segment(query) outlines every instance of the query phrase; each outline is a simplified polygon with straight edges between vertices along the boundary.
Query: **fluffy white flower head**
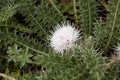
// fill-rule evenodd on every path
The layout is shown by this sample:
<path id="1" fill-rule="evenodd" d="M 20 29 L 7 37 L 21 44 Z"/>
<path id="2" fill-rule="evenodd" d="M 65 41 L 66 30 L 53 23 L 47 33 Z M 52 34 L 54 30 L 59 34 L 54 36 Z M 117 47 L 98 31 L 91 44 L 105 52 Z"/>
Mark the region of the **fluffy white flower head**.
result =
<path id="1" fill-rule="evenodd" d="M 120 46 L 118 46 L 116 50 L 116 51 L 120 52 Z"/>
<path id="2" fill-rule="evenodd" d="M 117 56 L 120 61 L 120 46 L 118 46 L 116 50 L 117 52 Z"/>
<path id="3" fill-rule="evenodd" d="M 74 43 L 78 40 L 79 35 L 79 31 L 76 30 L 73 25 L 71 25 L 67 23 L 68 24 L 62 24 L 62 26 L 59 25 L 59 27 L 58 25 L 56 31 L 52 33 L 52 36 L 50 40 L 51 42 L 51 46 L 54 50 L 54 51 L 62 53 L 65 51 L 63 50 L 68 50 L 73 47 Z"/>

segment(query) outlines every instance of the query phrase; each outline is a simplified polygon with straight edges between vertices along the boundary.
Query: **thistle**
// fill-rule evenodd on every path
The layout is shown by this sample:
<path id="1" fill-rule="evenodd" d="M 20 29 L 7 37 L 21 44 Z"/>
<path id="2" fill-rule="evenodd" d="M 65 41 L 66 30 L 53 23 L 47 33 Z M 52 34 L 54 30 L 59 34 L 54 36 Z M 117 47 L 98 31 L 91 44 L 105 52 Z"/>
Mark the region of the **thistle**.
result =
<path id="1" fill-rule="evenodd" d="M 117 57 L 120 61 L 120 46 L 118 46 L 116 50 L 117 52 L 116 51 Z"/>
<path id="2" fill-rule="evenodd" d="M 67 51 L 72 48 L 73 48 L 74 43 L 78 40 L 79 35 L 79 31 L 74 28 L 74 26 L 68 23 L 67 24 L 63 23 L 61 26 L 59 24 L 54 32 L 53 31 L 50 41 L 52 42 L 50 44 L 52 48 L 53 48 L 55 52 L 57 52 L 64 53 L 62 52 Z"/>

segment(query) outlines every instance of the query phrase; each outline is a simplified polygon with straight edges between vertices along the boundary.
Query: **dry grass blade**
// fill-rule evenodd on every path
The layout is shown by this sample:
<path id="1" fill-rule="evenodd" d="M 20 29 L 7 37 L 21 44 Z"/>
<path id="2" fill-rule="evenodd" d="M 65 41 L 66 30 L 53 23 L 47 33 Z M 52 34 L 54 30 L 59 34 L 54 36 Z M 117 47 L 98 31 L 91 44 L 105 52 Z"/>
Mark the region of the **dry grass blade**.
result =
<path id="1" fill-rule="evenodd" d="M 7 79 L 8 80 L 17 80 L 14 78 L 9 76 L 2 73 L 0 73 L 0 76 Z"/>

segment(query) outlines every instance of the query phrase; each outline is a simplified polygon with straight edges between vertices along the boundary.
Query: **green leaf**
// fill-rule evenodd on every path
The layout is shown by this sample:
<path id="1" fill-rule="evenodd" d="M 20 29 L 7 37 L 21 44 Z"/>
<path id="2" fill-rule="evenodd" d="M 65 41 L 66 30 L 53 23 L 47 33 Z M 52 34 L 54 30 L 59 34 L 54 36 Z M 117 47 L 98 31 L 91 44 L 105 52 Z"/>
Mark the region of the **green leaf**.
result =
<path id="1" fill-rule="evenodd" d="M 8 54 L 8 60 L 9 62 L 12 61 L 15 63 L 18 63 L 20 65 L 20 69 L 21 68 L 27 64 L 25 63 L 30 63 L 31 61 L 30 57 L 34 56 L 27 51 L 30 49 L 26 48 L 26 50 L 24 50 L 21 48 L 19 48 L 15 43 L 13 47 L 9 47 L 7 52 Z"/>

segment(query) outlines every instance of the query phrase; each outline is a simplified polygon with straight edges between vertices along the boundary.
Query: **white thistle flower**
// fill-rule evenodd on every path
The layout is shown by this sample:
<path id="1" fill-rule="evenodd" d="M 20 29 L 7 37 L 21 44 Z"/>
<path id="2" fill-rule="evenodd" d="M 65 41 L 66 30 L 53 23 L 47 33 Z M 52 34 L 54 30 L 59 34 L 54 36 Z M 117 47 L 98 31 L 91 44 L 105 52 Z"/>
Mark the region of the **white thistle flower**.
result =
<path id="1" fill-rule="evenodd" d="M 74 28 L 74 26 L 68 23 L 67 24 L 63 23 L 62 26 L 58 25 L 55 31 L 54 33 L 53 31 L 50 41 L 51 41 L 51 45 L 50 43 L 51 47 L 55 50 L 54 51 L 62 53 L 66 50 L 67 51 L 71 48 L 72 48 L 74 44 L 78 39 L 79 35 L 79 31 Z"/>
<path id="2" fill-rule="evenodd" d="M 119 53 L 120 49 L 120 47 L 119 45 L 116 49 L 116 51 L 118 51 Z"/>
<path id="3" fill-rule="evenodd" d="M 120 47 L 119 45 L 116 49 L 117 53 L 116 51 L 117 57 L 120 61 Z"/>

